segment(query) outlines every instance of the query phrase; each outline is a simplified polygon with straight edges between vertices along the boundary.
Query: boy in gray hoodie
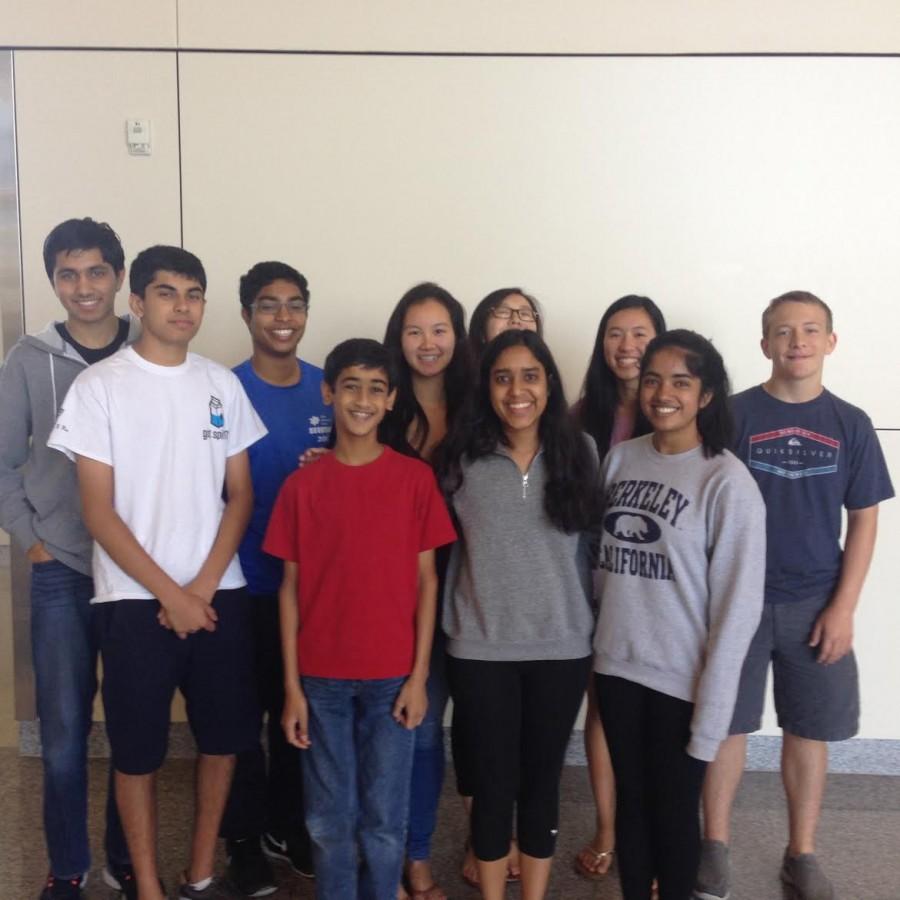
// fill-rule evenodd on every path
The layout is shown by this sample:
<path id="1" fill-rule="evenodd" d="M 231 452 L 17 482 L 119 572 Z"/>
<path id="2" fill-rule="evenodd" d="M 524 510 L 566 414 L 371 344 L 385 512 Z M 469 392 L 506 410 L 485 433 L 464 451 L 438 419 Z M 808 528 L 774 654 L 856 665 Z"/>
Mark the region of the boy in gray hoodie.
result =
<path id="1" fill-rule="evenodd" d="M 124 252 L 118 237 L 109 225 L 88 218 L 67 220 L 54 228 L 45 240 L 43 251 L 46 273 L 66 313 L 66 320 L 49 324 L 40 334 L 21 337 L 0 367 L 0 522 L 32 562 L 31 597 L 32 649 L 44 768 L 44 827 L 51 870 L 40 899 L 79 898 L 90 863 L 87 827 L 87 741 L 96 686 L 96 650 L 91 631 L 91 540 L 83 524 L 74 465 L 46 443 L 70 384 L 87 366 L 114 353 L 134 336 L 130 317 L 116 318 L 113 302 L 125 275 Z M 108 885 L 136 898 L 128 853 L 112 796 L 107 803 L 106 851 L 109 865 L 103 875 Z"/>

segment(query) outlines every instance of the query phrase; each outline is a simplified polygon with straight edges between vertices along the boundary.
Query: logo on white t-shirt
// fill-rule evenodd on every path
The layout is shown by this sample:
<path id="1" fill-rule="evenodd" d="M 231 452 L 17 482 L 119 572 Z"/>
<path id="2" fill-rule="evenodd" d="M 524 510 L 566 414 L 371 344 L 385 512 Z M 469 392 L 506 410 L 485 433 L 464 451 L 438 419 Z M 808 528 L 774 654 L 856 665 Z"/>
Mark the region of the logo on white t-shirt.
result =
<path id="1" fill-rule="evenodd" d="M 216 396 L 210 395 L 209 407 L 210 417 L 210 424 L 217 428 L 221 428 L 225 425 L 224 411 L 222 403 Z"/>

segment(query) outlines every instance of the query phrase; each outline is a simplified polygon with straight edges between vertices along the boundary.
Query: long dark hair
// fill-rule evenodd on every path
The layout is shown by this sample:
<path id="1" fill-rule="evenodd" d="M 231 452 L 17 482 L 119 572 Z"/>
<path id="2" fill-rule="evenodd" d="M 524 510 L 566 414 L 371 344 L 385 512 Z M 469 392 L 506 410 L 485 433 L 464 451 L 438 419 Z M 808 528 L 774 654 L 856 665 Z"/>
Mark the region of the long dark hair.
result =
<path id="1" fill-rule="evenodd" d="M 641 362 L 642 379 L 654 355 L 663 349 L 674 348 L 683 351 L 688 372 L 701 381 L 701 395 L 708 391 L 712 396 L 707 404 L 697 412 L 697 427 L 700 434 L 705 457 L 710 458 L 720 454 L 732 445 L 734 428 L 729 400 L 730 384 L 722 356 L 708 339 L 690 330 L 678 329 L 660 334 L 648 344 Z"/>
<path id="2" fill-rule="evenodd" d="M 475 360 L 479 360 L 488 342 L 486 336 L 487 324 L 493 308 L 501 304 L 504 299 L 512 295 L 518 295 L 523 297 L 531 307 L 536 319 L 537 333 L 543 337 L 543 324 L 539 306 L 537 300 L 519 287 L 510 287 L 494 290 L 481 300 L 474 310 L 470 318 L 469 331 L 469 338 Z"/>
<path id="3" fill-rule="evenodd" d="M 554 525 L 566 533 L 587 529 L 593 523 L 598 507 L 598 474 L 596 461 L 589 446 L 570 416 L 558 367 L 542 338 L 534 332 L 508 329 L 500 334 L 486 346 L 480 365 L 478 383 L 468 415 L 456 422 L 436 459 L 437 474 L 447 493 L 451 495 L 463 484 L 462 460 L 473 461 L 494 452 L 498 445 L 509 446 L 509 440 L 491 402 L 491 372 L 501 354 L 511 347 L 523 346 L 529 350 L 544 368 L 548 384 L 547 406 L 539 421 L 539 434 L 547 476 L 543 498 L 545 514 Z"/>
<path id="4" fill-rule="evenodd" d="M 604 340 L 609 321 L 618 312 L 630 309 L 643 309 L 649 317 L 657 335 L 666 331 L 665 318 L 655 302 L 646 296 L 626 295 L 613 302 L 605 311 L 599 324 L 592 353 L 582 389 L 582 395 L 576 407 L 576 420 L 581 428 L 594 438 L 601 461 L 609 451 L 616 409 L 619 403 L 618 380 L 608 366 L 604 356 Z M 638 407 L 633 437 L 648 433 L 652 429 Z"/>
<path id="5" fill-rule="evenodd" d="M 412 287 L 401 298 L 393 310 L 386 327 L 384 343 L 392 357 L 397 378 L 397 395 L 393 410 L 385 420 L 387 433 L 391 435 L 390 445 L 397 446 L 406 442 L 417 455 L 427 442 L 429 430 L 427 418 L 414 393 L 410 367 L 403 355 L 402 346 L 403 327 L 408 308 L 432 300 L 440 303 L 448 311 L 455 338 L 454 354 L 444 372 L 444 391 L 446 400 L 448 430 L 467 401 L 473 380 L 470 348 L 467 339 L 464 308 L 447 290 L 434 283 L 426 282 Z M 415 437 L 411 445 L 407 436 L 411 426 Z"/>

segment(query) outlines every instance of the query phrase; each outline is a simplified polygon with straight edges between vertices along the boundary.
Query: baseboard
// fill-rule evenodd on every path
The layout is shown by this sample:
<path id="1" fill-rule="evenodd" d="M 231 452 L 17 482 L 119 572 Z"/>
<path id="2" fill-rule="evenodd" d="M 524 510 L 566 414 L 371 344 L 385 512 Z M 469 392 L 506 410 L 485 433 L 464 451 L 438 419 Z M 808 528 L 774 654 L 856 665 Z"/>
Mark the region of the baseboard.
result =
<path id="1" fill-rule="evenodd" d="M 850 740 L 831 744 L 829 750 L 829 771 L 850 774 L 900 775 L 900 740 L 854 738 Z M 782 741 L 779 736 L 749 735 L 747 771 L 778 771 Z M 177 722 L 171 724 L 168 756 L 174 758 L 192 758 L 197 751 L 187 723 Z M 34 721 L 19 722 L 19 751 L 22 756 L 40 756 L 40 739 L 38 723 Z M 566 754 L 566 765 L 586 766 L 582 731 L 575 731 L 572 736 Z M 89 756 L 103 758 L 110 756 L 104 728 L 99 724 L 93 728 L 89 741 Z M 445 729 L 445 738 L 449 756 L 449 729 Z"/>

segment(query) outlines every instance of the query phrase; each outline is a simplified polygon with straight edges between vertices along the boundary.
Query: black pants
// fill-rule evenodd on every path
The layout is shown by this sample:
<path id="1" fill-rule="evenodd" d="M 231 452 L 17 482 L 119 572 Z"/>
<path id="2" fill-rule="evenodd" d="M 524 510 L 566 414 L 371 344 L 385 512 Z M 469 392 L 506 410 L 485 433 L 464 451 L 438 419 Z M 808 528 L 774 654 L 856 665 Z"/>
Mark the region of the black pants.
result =
<path id="1" fill-rule="evenodd" d="M 649 900 L 652 879 L 659 880 L 660 900 L 690 900 L 695 883 L 700 847 L 699 801 L 707 764 L 686 754 L 694 705 L 618 677 L 596 675 L 596 694 L 601 718 L 609 747 L 616 783 L 616 837 L 620 879 L 624 900 Z"/>
<path id="2" fill-rule="evenodd" d="M 471 825 L 473 849 L 477 858 L 488 862 L 505 857 L 509 850 L 514 806 L 518 810 L 517 837 L 522 852 L 537 858 L 549 858 L 554 852 L 558 827 L 559 783 L 567 744 L 583 696 L 584 684 L 590 669 L 590 659 L 493 662 L 448 657 L 448 675 L 455 708 L 454 727 L 471 767 L 473 802 Z"/>
<path id="3" fill-rule="evenodd" d="M 260 741 L 251 749 L 238 755 L 233 781 L 219 834 L 226 839 L 235 840 L 258 837 L 265 831 L 272 831 L 280 836 L 304 831 L 303 816 L 303 792 L 301 770 L 301 751 L 288 744 L 284 737 L 280 722 L 284 701 L 283 676 L 277 595 L 252 595 L 253 634 L 247 637 L 253 640 L 255 671 L 260 706 L 267 717 L 268 771 L 265 752 Z"/>

